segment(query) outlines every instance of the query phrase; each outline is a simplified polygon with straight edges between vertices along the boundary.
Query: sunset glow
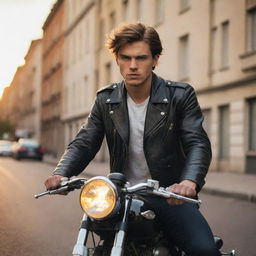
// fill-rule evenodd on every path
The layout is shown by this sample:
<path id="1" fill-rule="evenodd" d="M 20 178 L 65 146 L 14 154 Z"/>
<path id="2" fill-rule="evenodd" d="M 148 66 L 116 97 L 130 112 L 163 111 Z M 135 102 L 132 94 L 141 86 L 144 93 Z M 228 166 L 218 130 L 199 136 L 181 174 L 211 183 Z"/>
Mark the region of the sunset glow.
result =
<path id="1" fill-rule="evenodd" d="M 40 38 L 42 35 L 42 26 L 52 7 L 56 0 L 12 0 L 10 1 L 0 1 L 0 30 L 1 34 L 0 47 L 0 98 L 5 87 L 9 86 L 16 71 L 17 67 L 24 64 L 24 59 L 31 41 L 32 40 Z"/>

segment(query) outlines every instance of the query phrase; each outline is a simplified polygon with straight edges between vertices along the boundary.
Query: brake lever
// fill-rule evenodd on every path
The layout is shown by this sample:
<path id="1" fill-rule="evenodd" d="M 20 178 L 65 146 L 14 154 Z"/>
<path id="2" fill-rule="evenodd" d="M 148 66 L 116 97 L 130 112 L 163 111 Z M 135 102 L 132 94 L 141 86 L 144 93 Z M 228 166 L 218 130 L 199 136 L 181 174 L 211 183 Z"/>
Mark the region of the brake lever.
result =
<path id="1" fill-rule="evenodd" d="M 71 187 L 80 188 L 84 183 L 87 179 L 79 178 L 75 178 L 70 180 L 68 179 L 69 180 L 64 179 L 60 184 L 60 187 L 66 186 Z"/>

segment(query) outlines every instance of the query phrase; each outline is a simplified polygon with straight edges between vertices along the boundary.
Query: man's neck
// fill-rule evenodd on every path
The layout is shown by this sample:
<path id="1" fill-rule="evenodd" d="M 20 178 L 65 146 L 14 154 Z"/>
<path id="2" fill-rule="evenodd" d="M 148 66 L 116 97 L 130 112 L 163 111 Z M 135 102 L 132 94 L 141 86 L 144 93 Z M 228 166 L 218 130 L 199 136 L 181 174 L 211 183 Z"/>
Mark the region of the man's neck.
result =
<path id="1" fill-rule="evenodd" d="M 138 104 L 143 102 L 149 97 L 151 89 L 152 79 L 152 75 L 151 78 L 143 84 L 138 85 L 134 86 L 134 85 L 125 84 L 125 85 L 127 92 L 134 102 Z"/>

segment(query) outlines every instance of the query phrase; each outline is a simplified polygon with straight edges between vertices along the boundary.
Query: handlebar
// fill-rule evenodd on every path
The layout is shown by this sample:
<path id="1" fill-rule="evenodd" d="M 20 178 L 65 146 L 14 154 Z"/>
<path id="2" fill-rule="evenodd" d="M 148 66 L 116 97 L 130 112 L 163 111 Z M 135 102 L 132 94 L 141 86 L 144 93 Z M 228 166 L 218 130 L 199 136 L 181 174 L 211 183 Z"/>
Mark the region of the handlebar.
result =
<path id="1" fill-rule="evenodd" d="M 143 183 L 137 184 L 133 186 L 124 188 L 123 191 L 129 193 L 133 193 L 146 191 L 146 193 L 150 194 L 167 198 L 172 198 L 196 204 L 201 204 L 202 202 L 203 201 L 199 200 L 183 196 L 176 194 L 168 190 L 168 188 L 159 187 L 159 182 L 155 180 L 148 179 L 147 183 Z"/>
<path id="2" fill-rule="evenodd" d="M 132 194 L 141 192 L 145 192 L 148 194 L 159 196 L 166 198 L 172 198 L 196 204 L 200 204 L 203 202 L 202 201 L 187 197 L 176 194 L 168 190 L 168 188 L 159 187 L 159 182 L 155 180 L 148 179 L 146 183 L 140 183 L 133 186 L 127 186 L 121 189 L 124 194 Z M 42 193 L 33 196 L 37 199 L 40 197 L 47 195 L 58 194 L 65 191 L 69 192 L 74 190 L 75 189 L 80 189 L 84 184 L 87 180 L 88 179 L 82 178 L 76 178 L 72 179 L 67 179 L 62 181 L 59 187 L 53 190 L 48 190 Z"/>
<path id="3" fill-rule="evenodd" d="M 83 178 L 75 178 L 73 179 L 66 179 L 61 182 L 59 187 L 55 189 L 51 190 L 48 190 L 39 194 L 35 195 L 34 196 L 35 199 L 39 199 L 38 198 L 43 196 L 48 195 L 58 194 L 65 191 L 69 192 L 74 190 L 75 189 L 80 189 L 84 184 L 87 180 L 88 179 Z"/>

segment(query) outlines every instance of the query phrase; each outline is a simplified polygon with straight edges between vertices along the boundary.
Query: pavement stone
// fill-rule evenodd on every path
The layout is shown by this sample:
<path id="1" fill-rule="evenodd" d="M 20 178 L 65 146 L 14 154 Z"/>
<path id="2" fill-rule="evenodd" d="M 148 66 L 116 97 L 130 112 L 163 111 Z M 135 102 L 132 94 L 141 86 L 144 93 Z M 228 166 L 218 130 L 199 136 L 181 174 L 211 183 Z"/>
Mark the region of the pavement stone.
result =
<path id="1" fill-rule="evenodd" d="M 250 201 L 251 202 L 256 203 L 256 174 L 246 174 L 223 172 L 208 172 L 206 179 L 206 183 L 202 189 L 201 193 L 205 193 L 215 195 L 234 198 L 242 200 Z M 106 176 L 109 172 L 109 164 L 106 162 L 92 161 L 85 170 L 82 174 L 83 175 L 89 178 L 96 176 Z M 45 158 L 44 161 L 54 165 L 56 165 L 57 161 L 49 158 Z"/>

